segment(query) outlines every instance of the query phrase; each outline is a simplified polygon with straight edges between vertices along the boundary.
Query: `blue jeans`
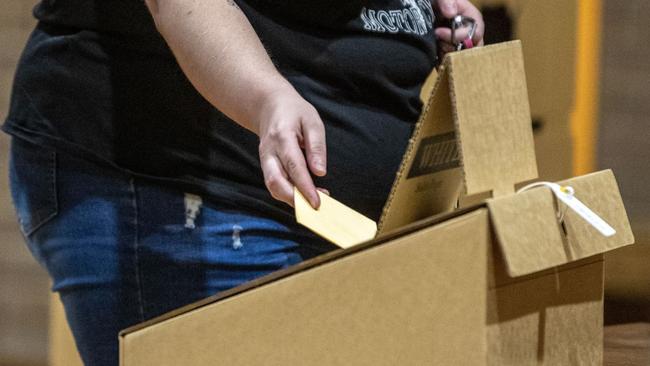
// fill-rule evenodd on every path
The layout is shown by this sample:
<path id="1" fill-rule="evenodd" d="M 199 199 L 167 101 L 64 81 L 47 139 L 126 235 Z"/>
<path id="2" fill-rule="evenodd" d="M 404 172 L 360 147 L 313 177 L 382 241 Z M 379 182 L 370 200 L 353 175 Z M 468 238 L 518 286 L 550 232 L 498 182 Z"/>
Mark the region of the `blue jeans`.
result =
<path id="1" fill-rule="evenodd" d="M 53 281 L 53 291 L 59 292 L 79 351 L 86 365 L 118 365 L 118 332 L 122 329 L 190 303 L 333 249 L 330 245 L 316 238 L 298 226 L 290 227 L 269 219 L 136 177 L 121 171 L 51 150 L 14 138 L 11 150 L 10 175 L 12 194 L 20 223 L 30 250 L 34 256 L 48 271 Z"/>

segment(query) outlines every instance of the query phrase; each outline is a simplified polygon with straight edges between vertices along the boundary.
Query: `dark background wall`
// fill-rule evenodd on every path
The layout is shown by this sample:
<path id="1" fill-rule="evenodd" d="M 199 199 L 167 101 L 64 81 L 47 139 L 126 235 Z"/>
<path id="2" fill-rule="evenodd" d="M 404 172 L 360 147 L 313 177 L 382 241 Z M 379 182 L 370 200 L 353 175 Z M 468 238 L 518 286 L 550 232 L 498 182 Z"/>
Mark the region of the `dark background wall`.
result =
<path id="1" fill-rule="evenodd" d="M 606 267 L 607 291 L 608 296 L 606 321 L 615 322 L 643 320 L 650 321 L 650 87 L 650 48 L 648 44 L 650 29 L 648 22 L 650 15 L 650 2 L 646 0 L 629 0 L 625 1 L 605 0 L 604 5 L 604 32 L 602 36 L 602 58 L 600 119 L 597 149 L 597 160 L 599 168 L 612 168 L 617 176 L 623 198 L 627 208 L 638 245 L 607 255 Z"/>
<path id="2" fill-rule="evenodd" d="M 604 3 L 604 23 L 601 90 L 600 135 L 598 146 L 598 164 L 602 167 L 613 167 L 620 181 L 621 188 L 628 211 L 638 231 L 646 231 L 650 221 L 650 50 L 648 42 L 650 38 L 650 27 L 648 23 L 650 15 L 650 0 L 635 0 L 619 1 L 609 0 Z"/>

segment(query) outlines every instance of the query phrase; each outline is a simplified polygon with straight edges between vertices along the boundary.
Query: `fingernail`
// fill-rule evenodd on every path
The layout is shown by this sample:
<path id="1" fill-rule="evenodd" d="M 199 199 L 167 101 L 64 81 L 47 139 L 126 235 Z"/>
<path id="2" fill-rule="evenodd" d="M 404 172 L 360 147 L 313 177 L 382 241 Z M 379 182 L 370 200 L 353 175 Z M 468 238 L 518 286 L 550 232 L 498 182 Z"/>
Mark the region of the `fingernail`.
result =
<path id="1" fill-rule="evenodd" d="M 319 209 L 320 204 L 320 200 L 317 194 L 316 195 L 312 197 L 311 202 L 312 207 L 317 210 Z"/>
<path id="2" fill-rule="evenodd" d="M 444 8 L 443 12 L 446 12 L 445 16 L 449 18 L 456 16 L 458 14 L 457 5 L 454 1 L 453 3 L 446 3 L 443 5 L 445 9 Z"/>
<path id="3" fill-rule="evenodd" d="M 325 169 L 325 167 L 322 161 L 322 160 L 317 159 L 315 160 L 314 161 L 314 166 L 317 170 L 324 171 Z"/>

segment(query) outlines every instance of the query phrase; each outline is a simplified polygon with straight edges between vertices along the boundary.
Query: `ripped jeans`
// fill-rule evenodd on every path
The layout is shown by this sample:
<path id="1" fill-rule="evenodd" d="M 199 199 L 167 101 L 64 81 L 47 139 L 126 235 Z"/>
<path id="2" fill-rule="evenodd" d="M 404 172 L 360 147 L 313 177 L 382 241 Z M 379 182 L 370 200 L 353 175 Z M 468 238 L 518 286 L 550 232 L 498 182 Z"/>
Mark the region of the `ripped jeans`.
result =
<path id="1" fill-rule="evenodd" d="M 53 281 L 53 291 L 59 292 L 79 351 L 86 366 L 118 365 L 118 332 L 122 329 L 266 274 L 328 251 L 333 247 L 296 228 L 290 228 L 275 221 L 201 199 L 197 196 L 157 185 L 117 170 L 108 168 L 14 138 L 11 146 L 10 179 L 14 204 L 29 248 L 34 256 L 48 271 Z"/>

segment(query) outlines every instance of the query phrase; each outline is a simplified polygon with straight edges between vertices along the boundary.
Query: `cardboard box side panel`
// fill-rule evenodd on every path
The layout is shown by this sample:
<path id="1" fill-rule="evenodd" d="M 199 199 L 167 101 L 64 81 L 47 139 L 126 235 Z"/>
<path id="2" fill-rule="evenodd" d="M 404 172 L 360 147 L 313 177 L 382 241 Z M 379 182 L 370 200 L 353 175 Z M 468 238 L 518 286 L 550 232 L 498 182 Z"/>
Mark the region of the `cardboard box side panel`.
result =
<path id="1" fill-rule="evenodd" d="M 509 273 L 513 276 L 519 276 L 543 270 L 595 255 L 633 243 L 634 239 L 621 197 L 614 177 L 611 171 L 602 171 L 561 182 L 574 188 L 576 197 L 611 225 L 617 232 L 614 236 L 605 237 L 576 213 L 568 208 L 564 216 L 563 225 L 557 220 L 557 211 L 566 209 L 564 204 L 558 205 L 555 197 L 548 188 L 539 188 L 515 195 L 489 200 L 490 217 L 500 245 L 503 251 Z"/>
<path id="2" fill-rule="evenodd" d="M 341 259 L 354 254 L 365 251 L 427 228 L 447 222 L 488 206 L 484 203 L 481 204 L 469 207 L 465 207 L 454 211 L 433 216 L 416 222 L 382 235 L 372 241 L 360 244 L 344 250 L 335 250 L 305 261 L 293 266 L 280 270 L 201 300 L 174 310 L 120 331 L 120 337 L 190 312 L 206 306 L 241 294 L 297 274 Z"/>
<path id="3" fill-rule="evenodd" d="M 470 195 L 488 191 L 498 191 L 499 195 L 514 191 L 514 184 L 537 178 L 537 170 L 523 59 L 520 42 L 515 41 L 466 51 L 450 55 L 447 60 L 451 89 L 451 96 L 457 132 L 459 137 L 466 193 Z"/>
<path id="4" fill-rule="evenodd" d="M 503 251 L 505 263 L 511 276 L 520 276 L 561 265 L 570 261 L 568 243 L 557 218 L 555 198 L 550 189 L 540 188 L 518 194 L 499 198 L 488 201 L 491 221 L 498 239 L 498 243 Z"/>
<path id="5" fill-rule="evenodd" d="M 602 256 L 600 260 L 566 270 L 560 267 L 557 272 L 526 281 L 511 283 L 491 289 L 488 293 L 487 335 L 488 343 L 488 364 L 497 366 L 510 365 L 565 365 L 572 366 L 602 365 L 603 294 L 602 290 L 603 272 Z"/>
<path id="6" fill-rule="evenodd" d="M 382 234 L 435 214 L 452 210 L 461 189 L 461 173 L 459 168 L 450 166 L 435 169 L 437 163 L 450 160 L 458 163 L 457 148 L 453 124 L 447 72 L 443 68 L 438 77 L 437 82 L 417 124 L 392 188 L 379 223 L 379 233 Z M 450 139 L 436 144 L 434 140 L 441 135 L 448 135 Z M 426 151 L 431 153 L 429 157 L 422 157 L 422 150 L 428 147 Z M 421 174 L 410 174 L 415 170 L 421 171 Z M 426 145 L 425 141 L 434 141 L 431 145 Z"/>
<path id="7" fill-rule="evenodd" d="M 123 336 L 123 366 L 211 365 L 367 365 L 484 364 L 486 347 L 484 328 L 487 285 L 485 277 L 489 237 L 486 209 L 481 209 L 444 223 L 300 273 Z"/>

